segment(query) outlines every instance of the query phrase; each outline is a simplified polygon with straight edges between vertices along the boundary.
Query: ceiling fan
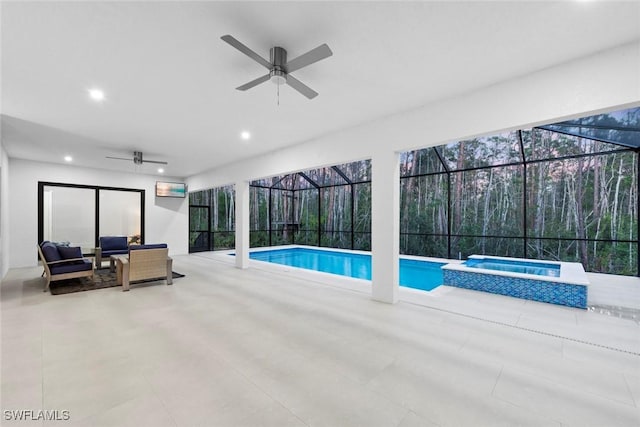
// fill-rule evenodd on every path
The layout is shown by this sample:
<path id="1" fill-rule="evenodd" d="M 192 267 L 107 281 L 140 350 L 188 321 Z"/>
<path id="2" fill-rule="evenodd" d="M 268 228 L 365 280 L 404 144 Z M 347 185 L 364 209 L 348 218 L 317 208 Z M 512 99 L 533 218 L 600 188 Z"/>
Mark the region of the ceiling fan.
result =
<path id="1" fill-rule="evenodd" d="M 230 35 L 225 35 L 220 38 L 269 70 L 267 74 L 236 88 L 238 90 L 244 91 L 264 82 L 270 80 L 278 84 L 287 84 L 309 99 L 316 97 L 318 93 L 297 79 L 290 75 L 290 73 L 324 59 L 332 55 L 332 51 L 327 44 L 323 44 L 287 62 L 287 51 L 281 47 L 277 46 L 270 48 L 270 61 L 268 61 L 256 53 L 239 41 Z"/>
<path id="2" fill-rule="evenodd" d="M 166 164 L 164 165 L 168 164 L 167 162 L 163 161 L 147 160 L 143 160 L 143 153 L 140 151 L 134 151 L 134 157 L 132 158 L 125 158 L 106 156 L 106 158 L 113 159 L 122 160 L 126 160 L 130 161 L 133 160 L 134 164 L 139 165 L 143 163 Z"/>

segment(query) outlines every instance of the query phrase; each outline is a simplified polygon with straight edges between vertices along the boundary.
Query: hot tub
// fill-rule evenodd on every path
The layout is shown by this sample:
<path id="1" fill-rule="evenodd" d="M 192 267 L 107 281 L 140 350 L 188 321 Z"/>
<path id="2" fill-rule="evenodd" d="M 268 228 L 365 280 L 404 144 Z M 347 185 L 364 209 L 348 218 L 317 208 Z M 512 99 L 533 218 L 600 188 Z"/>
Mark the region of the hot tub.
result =
<path id="1" fill-rule="evenodd" d="M 589 282 L 583 267 L 580 263 L 555 262 L 503 257 L 494 257 L 478 255 L 471 255 L 467 261 L 457 264 L 448 264 L 442 267 L 444 285 L 452 286 L 515 297 L 530 300 L 586 309 L 587 305 L 587 293 Z"/>

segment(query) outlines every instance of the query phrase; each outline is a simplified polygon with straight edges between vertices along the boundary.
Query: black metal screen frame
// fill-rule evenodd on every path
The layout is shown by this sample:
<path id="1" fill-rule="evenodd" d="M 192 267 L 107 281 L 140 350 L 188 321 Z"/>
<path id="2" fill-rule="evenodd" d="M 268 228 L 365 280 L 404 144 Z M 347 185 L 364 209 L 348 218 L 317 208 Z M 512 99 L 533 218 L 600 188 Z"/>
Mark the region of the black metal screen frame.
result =
<path id="1" fill-rule="evenodd" d="M 44 187 L 48 186 L 85 189 L 90 189 L 94 190 L 95 196 L 95 224 L 94 247 L 98 247 L 99 241 L 100 231 L 99 227 L 100 223 L 100 208 L 99 191 L 101 190 L 131 192 L 136 192 L 140 194 L 140 205 L 141 213 L 140 224 L 141 236 L 140 234 L 141 244 L 145 244 L 145 198 L 146 190 L 142 189 L 138 189 L 115 187 L 76 184 L 38 181 L 38 243 L 42 242 L 44 238 Z M 92 256 L 92 254 L 83 254 L 86 256 Z"/>
<path id="2" fill-rule="evenodd" d="M 259 232 L 268 233 L 268 246 L 273 246 L 273 234 L 278 232 L 273 225 L 272 204 L 273 190 L 284 191 L 288 191 L 292 193 L 294 202 L 298 199 L 295 196 L 296 192 L 303 191 L 318 191 L 317 211 L 318 223 L 317 229 L 299 229 L 298 232 L 308 232 L 317 233 L 317 243 L 313 246 L 322 247 L 331 247 L 322 244 L 322 236 L 327 234 L 344 233 L 350 234 L 349 239 L 350 243 L 346 249 L 355 250 L 356 235 L 369 235 L 370 240 L 371 231 L 355 231 L 355 189 L 358 184 L 370 184 L 372 180 L 361 180 L 353 181 L 337 166 L 329 167 L 346 182 L 335 184 L 320 184 L 303 172 L 299 172 L 284 175 L 270 186 L 250 184 L 250 187 L 259 188 L 268 190 L 269 215 L 268 222 L 268 229 L 264 230 L 250 230 L 250 232 Z M 341 187 L 344 186 L 350 186 L 350 207 L 348 215 L 350 219 L 351 226 L 349 230 L 326 230 L 322 228 L 322 200 L 320 192 L 331 187 Z M 311 185 L 311 188 L 283 188 L 279 185 L 288 177 L 296 175 L 300 177 Z M 296 237 L 297 233 L 292 233 L 290 242 L 287 244 L 296 244 Z"/>
<path id="3" fill-rule="evenodd" d="M 564 237 L 542 237 L 530 236 L 528 232 L 527 219 L 528 214 L 526 201 L 528 196 L 527 177 L 527 166 L 534 164 L 589 157 L 612 155 L 618 153 L 633 153 L 636 157 L 636 173 L 639 179 L 636 179 L 637 192 L 640 196 L 640 149 L 628 148 L 622 148 L 608 151 L 561 156 L 553 158 L 536 159 L 526 160 L 522 131 L 518 129 L 517 134 L 521 157 L 520 161 L 500 164 L 457 169 L 452 171 L 446 163 L 437 147 L 431 147 L 434 151 L 443 168 L 443 171 L 400 176 L 400 180 L 410 179 L 427 176 L 447 175 L 447 234 L 437 233 L 400 233 L 400 237 L 407 235 L 429 237 L 447 237 L 447 259 L 455 259 L 452 249 L 452 238 L 490 238 L 513 239 L 523 239 L 523 250 L 524 258 L 528 258 L 528 243 L 533 240 L 592 242 L 635 244 L 637 253 L 636 266 L 637 275 L 640 276 L 640 197 L 637 197 L 636 222 L 636 239 L 632 240 L 624 239 L 607 239 Z M 522 226 L 523 234 L 519 236 L 508 235 L 500 236 L 461 234 L 452 233 L 451 206 L 452 195 L 451 190 L 451 175 L 455 173 L 462 173 L 472 171 L 510 167 L 519 166 L 523 168 L 522 192 L 521 204 L 523 209 Z M 615 144 L 610 141 L 582 136 L 580 138 L 603 142 L 609 144 Z M 542 131 L 563 133 L 540 127 Z"/>

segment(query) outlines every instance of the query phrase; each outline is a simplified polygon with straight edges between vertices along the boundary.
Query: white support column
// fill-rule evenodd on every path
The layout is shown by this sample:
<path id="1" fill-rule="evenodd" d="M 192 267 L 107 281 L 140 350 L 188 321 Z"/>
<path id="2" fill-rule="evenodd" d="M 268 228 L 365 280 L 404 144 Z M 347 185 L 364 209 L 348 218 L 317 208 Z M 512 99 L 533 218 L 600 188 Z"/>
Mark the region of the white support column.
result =
<path id="1" fill-rule="evenodd" d="M 250 200 L 249 181 L 238 181 L 235 185 L 235 255 L 236 268 L 245 269 L 249 267 L 249 251 L 250 241 L 249 237 L 250 229 L 250 213 L 249 206 Z"/>
<path id="2" fill-rule="evenodd" d="M 390 151 L 376 154 L 372 159 L 372 187 L 371 191 L 372 205 L 372 298 L 377 301 L 392 303 L 398 302 L 399 282 L 399 157 L 398 153 Z"/>

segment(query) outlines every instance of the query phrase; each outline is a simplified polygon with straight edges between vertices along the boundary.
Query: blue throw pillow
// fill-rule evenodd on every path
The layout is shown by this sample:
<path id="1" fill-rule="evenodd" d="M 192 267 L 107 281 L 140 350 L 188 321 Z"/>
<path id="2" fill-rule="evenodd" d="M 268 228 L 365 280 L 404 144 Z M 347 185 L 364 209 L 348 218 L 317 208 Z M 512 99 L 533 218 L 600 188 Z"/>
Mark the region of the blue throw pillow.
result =
<path id="1" fill-rule="evenodd" d="M 60 261 L 62 258 L 58 250 L 57 246 L 50 242 L 46 242 L 41 245 L 42 252 L 47 262 Z"/>
<path id="2" fill-rule="evenodd" d="M 58 251 L 62 259 L 67 259 L 82 258 L 82 252 L 80 247 L 60 246 L 58 246 Z"/>
<path id="3" fill-rule="evenodd" d="M 106 236 L 104 237 L 100 237 L 100 246 L 103 251 L 120 250 L 124 249 L 125 251 L 128 247 L 127 236 Z"/>

